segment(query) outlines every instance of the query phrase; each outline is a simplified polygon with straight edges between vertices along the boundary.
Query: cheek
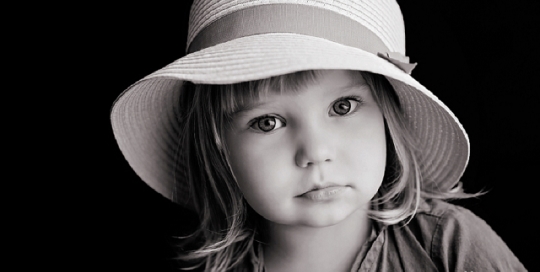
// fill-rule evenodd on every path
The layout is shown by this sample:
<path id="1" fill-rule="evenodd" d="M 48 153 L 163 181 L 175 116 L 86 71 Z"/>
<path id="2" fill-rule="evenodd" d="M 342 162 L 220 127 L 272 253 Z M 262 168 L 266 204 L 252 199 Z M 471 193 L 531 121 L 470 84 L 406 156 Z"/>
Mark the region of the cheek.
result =
<path id="1" fill-rule="evenodd" d="M 346 154 L 344 159 L 346 171 L 350 171 L 350 175 L 357 178 L 354 185 L 359 189 L 363 196 L 363 198 L 367 198 L 371 199 L 377 192 L 382 182 L 386 166 L 386 154 L 387 156 L 385 133 L 384 123 L 382 115 L 373 115 L 368 122 L 364 121 L 359 125 L 351 133 L 347 134 L 347 140 L 350 144 L 346 146 L 342 146 L 343 154 Z"/>
<path id="2" fill-rule="evenodd" d="M 228 141 L 230 164 L 239 186 L 246 200 L 252 208 L 264 217 L 268 218 L 275 217 L 271 214 L 278 211 L 276 203 L 286 204 L 286 196 L 290 195 L 293 191 L 291 187 L 290 174 L 284 164 L 289 161 L 286 148 L 283 144 L 279 145 L 266 144 L 262 145 L 248 139 L 237 139 Z"/>

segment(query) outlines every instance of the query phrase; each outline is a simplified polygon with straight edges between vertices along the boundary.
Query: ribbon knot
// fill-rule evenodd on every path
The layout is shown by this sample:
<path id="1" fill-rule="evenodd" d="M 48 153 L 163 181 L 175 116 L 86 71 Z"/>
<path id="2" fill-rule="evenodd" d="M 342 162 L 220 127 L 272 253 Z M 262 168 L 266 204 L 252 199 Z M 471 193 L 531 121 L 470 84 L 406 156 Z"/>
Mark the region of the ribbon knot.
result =
<path id="1" fill-rule="evenodd" d="M 390 62 L 408 74 L 411 74 L 412 70 L 416 67 L 417 63 L 410 63 L 409 59 L 410 58 L 398 52 L 386 52 L 382 53 L 380 52 L 376 54 L 378 55 L 378 56 L 383 58 Z"/>

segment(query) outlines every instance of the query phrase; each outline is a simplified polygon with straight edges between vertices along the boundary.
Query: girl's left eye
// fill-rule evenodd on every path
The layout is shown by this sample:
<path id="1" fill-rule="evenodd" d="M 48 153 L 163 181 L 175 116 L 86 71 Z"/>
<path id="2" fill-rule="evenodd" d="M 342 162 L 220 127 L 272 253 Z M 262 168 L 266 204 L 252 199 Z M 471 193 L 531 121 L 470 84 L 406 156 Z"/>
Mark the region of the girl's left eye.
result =
<path id="1" fill-rule="evenodd" d="M 357 108 L 362 102 L 359 97 L 343 97 L 336 101 L 332 106 L 332 111 L 336 113 L 338 115 L 343 116 L 354 112 L 358 109 Z"/>
<path id="2" fill-rule="evenodd" d="M 265 115 L 255 119 L 250 125 L 250 128 L 258 131 L 262 131 L 263 133 L 267 133 L 272 131 L 278 128 L 285 126 L 285 123 L 280 119 L 274 116 Z"/>

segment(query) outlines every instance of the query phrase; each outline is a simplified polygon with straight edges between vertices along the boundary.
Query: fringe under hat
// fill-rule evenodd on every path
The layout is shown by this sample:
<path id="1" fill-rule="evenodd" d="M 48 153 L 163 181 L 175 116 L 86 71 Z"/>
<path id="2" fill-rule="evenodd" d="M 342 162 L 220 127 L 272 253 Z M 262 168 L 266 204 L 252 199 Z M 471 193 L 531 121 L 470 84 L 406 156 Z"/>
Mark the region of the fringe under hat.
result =
<path id="1" fill-rule="evenodd" d="M 190 81 L 196 84 L 229 84 L 262 79 L 304 70 L 331 69 L 360 70 L 384 75 L 394 88 L 404 112 L 419 143 L 417 155 L 424 186 L 446 192 L 456 184 L 466 168 L 469 156 L 469 143 L 467 135 L 454 114 L 427 89 L 409 75 L 414 66 L 405 55 L 405 34 L 403 18 L 398 4 L 392 0 L 195 0 L 191 8 L 187 44 L 187 55 L 138 81 L 122 93 L 114 103 L 111 112 L 112 128 L 119 147 L 128 162 L 141 179 L 158 192 L 169 199 L 184 206 L 190 207 L 188 184 L 181 166 L 175 165 L 181 128 L 179 95 L 183 90 L 183 81 Z"/>

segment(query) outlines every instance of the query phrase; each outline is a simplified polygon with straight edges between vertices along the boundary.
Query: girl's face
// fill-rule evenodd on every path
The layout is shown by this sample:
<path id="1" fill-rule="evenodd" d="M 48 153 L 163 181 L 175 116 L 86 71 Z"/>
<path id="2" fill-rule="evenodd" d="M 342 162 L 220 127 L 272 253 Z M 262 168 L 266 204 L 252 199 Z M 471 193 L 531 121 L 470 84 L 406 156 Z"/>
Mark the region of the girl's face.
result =
<path id="1" fill-rule="evenodd" d="M 359 209 L 368 209 L 370 200 L 376 193 L 381 184 L 385 170 L 386 154 L 385 131 L 382 113 L 373 98 L 369 87 L 358 72 L 339 70 L 320 71 L 316 81 L 308 84 L 296 92 L 284 90 L 282 95 L 270 92 L 256 103 L 234 114 L 232 125 L 225 133 L 225 140 L 228 147 L 231 167 L 246 200 L 255 211 L 268 220 L 279 224 L 321 227 L 337 224 Z"/>

